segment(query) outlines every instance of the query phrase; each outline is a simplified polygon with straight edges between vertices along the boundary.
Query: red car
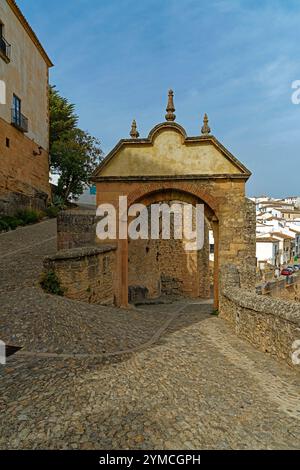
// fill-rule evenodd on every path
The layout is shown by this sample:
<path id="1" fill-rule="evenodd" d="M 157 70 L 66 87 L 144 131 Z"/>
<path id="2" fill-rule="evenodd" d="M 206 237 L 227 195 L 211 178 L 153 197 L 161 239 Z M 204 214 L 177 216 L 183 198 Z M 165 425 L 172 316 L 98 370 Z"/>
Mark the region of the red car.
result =
<path id="1" fill-rule="evenodd" d="M 292 270 L 288 268 L 284 268 L 283 270 L 282 268 L 281 275 L 288 276 L 292 275 L 293 273 L 293 271 Z"/>

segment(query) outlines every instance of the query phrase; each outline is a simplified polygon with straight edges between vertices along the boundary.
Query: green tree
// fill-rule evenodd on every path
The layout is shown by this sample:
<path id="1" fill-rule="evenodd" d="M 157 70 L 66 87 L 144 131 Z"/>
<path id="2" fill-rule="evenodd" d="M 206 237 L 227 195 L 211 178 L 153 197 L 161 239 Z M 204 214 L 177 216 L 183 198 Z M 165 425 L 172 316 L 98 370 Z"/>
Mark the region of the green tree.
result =
<path id="1" fill-rule="evenodd" d="M 100 141 L 88 133 L 77 127 L 78 121 L 74 105 L 69 103 L 68 100 L 60 96 L 55 87 L 50 87 L 50 164 L 52 173 L 59 175 L 57 190 L 57 194 L 62 197 L 65 202 L 71 198 L 76 199 L 83 191 L 85 187 L 89 182 L 90 176 L 103 157 L 103 153 L 100 146 Z"/>
<path id="2" fill-rule="evenodd" d="M 67 101 L 68 100 L 60 96 L 55 86 L 50 86 L 49 92 L 50 112 L 50 152 L 51 154 L 52 145 L 57 141 L 64 137 L 67 133 L 77 127 L 78 117 L 75 113 L 75 106 Z"/>

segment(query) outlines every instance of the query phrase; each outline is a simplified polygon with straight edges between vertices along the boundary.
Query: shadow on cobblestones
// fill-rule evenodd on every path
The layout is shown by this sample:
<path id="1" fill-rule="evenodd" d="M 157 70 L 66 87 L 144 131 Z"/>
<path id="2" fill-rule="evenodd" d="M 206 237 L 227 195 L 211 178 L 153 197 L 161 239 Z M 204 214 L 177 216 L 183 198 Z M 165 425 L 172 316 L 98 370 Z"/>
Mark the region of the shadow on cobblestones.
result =
<path id="1" fill-rule="evenodd" d="M 212 305 L 187 303 L 183 299 L 169 305 L 143 306 L 129 311 L 86 304 L 44 294 L 36 285 L 44 255 L 55 250 L 55 221 L 48 221 L 38 225 L 1 236 L 0 271 L 1 314 L 0 321 L 0 338 L 40 354 L 31 356 L 23 356 L 18 353 L 7 360 L 7 365 L 0 368 L 0 449 L 252 449 L 298 449 L 300 440 L 300 407 L 299 402 L 300 376 L 291 369 L 256 350 L 250 345 L 235 336 L 228 325 L 220 319 L 210 315 Z M 66 353 L 86 354 L 86 356 L 64 357 Z M 109 354 L 129 349 L 134 351 L 117 355 Z M 42 356 L 43 352 L 56 354 L 56 356 Z"/>

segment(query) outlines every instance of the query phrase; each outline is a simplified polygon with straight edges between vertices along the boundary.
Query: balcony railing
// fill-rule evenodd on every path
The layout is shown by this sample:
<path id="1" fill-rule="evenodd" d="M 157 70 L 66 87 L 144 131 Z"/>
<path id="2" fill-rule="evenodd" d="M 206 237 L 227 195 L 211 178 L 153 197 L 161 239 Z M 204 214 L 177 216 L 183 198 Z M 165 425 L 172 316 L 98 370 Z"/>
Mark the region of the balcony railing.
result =
<path id="1" fill-rule="evenodd" d="M 28 119 L 21 113 L 17 110 L 13 108 L 12 107 L 12 112 L 11 121 L 14 126 L 21 131 L 25 133 L 28 132 Z"/>
<path id="2" fill-rule="evenodd" d="M 7 42 L 3 36 L 0 36 L 0 56 L 7 62 L 11 61 L 10 60 L 11 50 L 11 45 Z"/>

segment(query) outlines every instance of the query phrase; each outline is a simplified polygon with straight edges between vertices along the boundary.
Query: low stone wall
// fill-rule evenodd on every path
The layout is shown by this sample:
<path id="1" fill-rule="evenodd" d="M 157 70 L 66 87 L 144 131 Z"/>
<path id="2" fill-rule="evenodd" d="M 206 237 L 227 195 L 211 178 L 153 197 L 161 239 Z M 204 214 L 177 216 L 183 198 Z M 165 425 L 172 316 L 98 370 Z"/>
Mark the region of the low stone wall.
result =
<path id="1" fill-rule="evenodd" d="M 44 263 L 44 272 L 54 272 L 58 279 L 66 297 L 77 300 L 106 305 L 114 305 L 115 285 L 116 259 L 116 247 L 108 245 L 103 245 L 98 247 L 92 246 L 59 251 L 56 255 L 45 258 Z"/>
<path id="2" fill-rule="evenodd" d="M 60 212 L 57 218 L 57 249 L 60 250 L 82 247 L 95 244 L 96 238 L 96 226 L 100 218 L 96 216 L 95 211 L 77 210 L 71 210 Z"/>
<path id="3" fill-rule="evenodd" d="M 253 291 L 240 287 L 239 274 L 235 266 L 231 265 L 225 267 L 222 273 L 223 285 L 222 295 L 220 301 L 220 316 L 230 322 L 233 326 L 237 334 L 247 340 L 259 349 L 285 361 L 300 371 L 300 365 L 296 365 L 292 363 L 293 344 L 295 340 L 300 340 L 300 305 L 295 302 L 283 300 L 262 295 L 258 295 Z"/>

